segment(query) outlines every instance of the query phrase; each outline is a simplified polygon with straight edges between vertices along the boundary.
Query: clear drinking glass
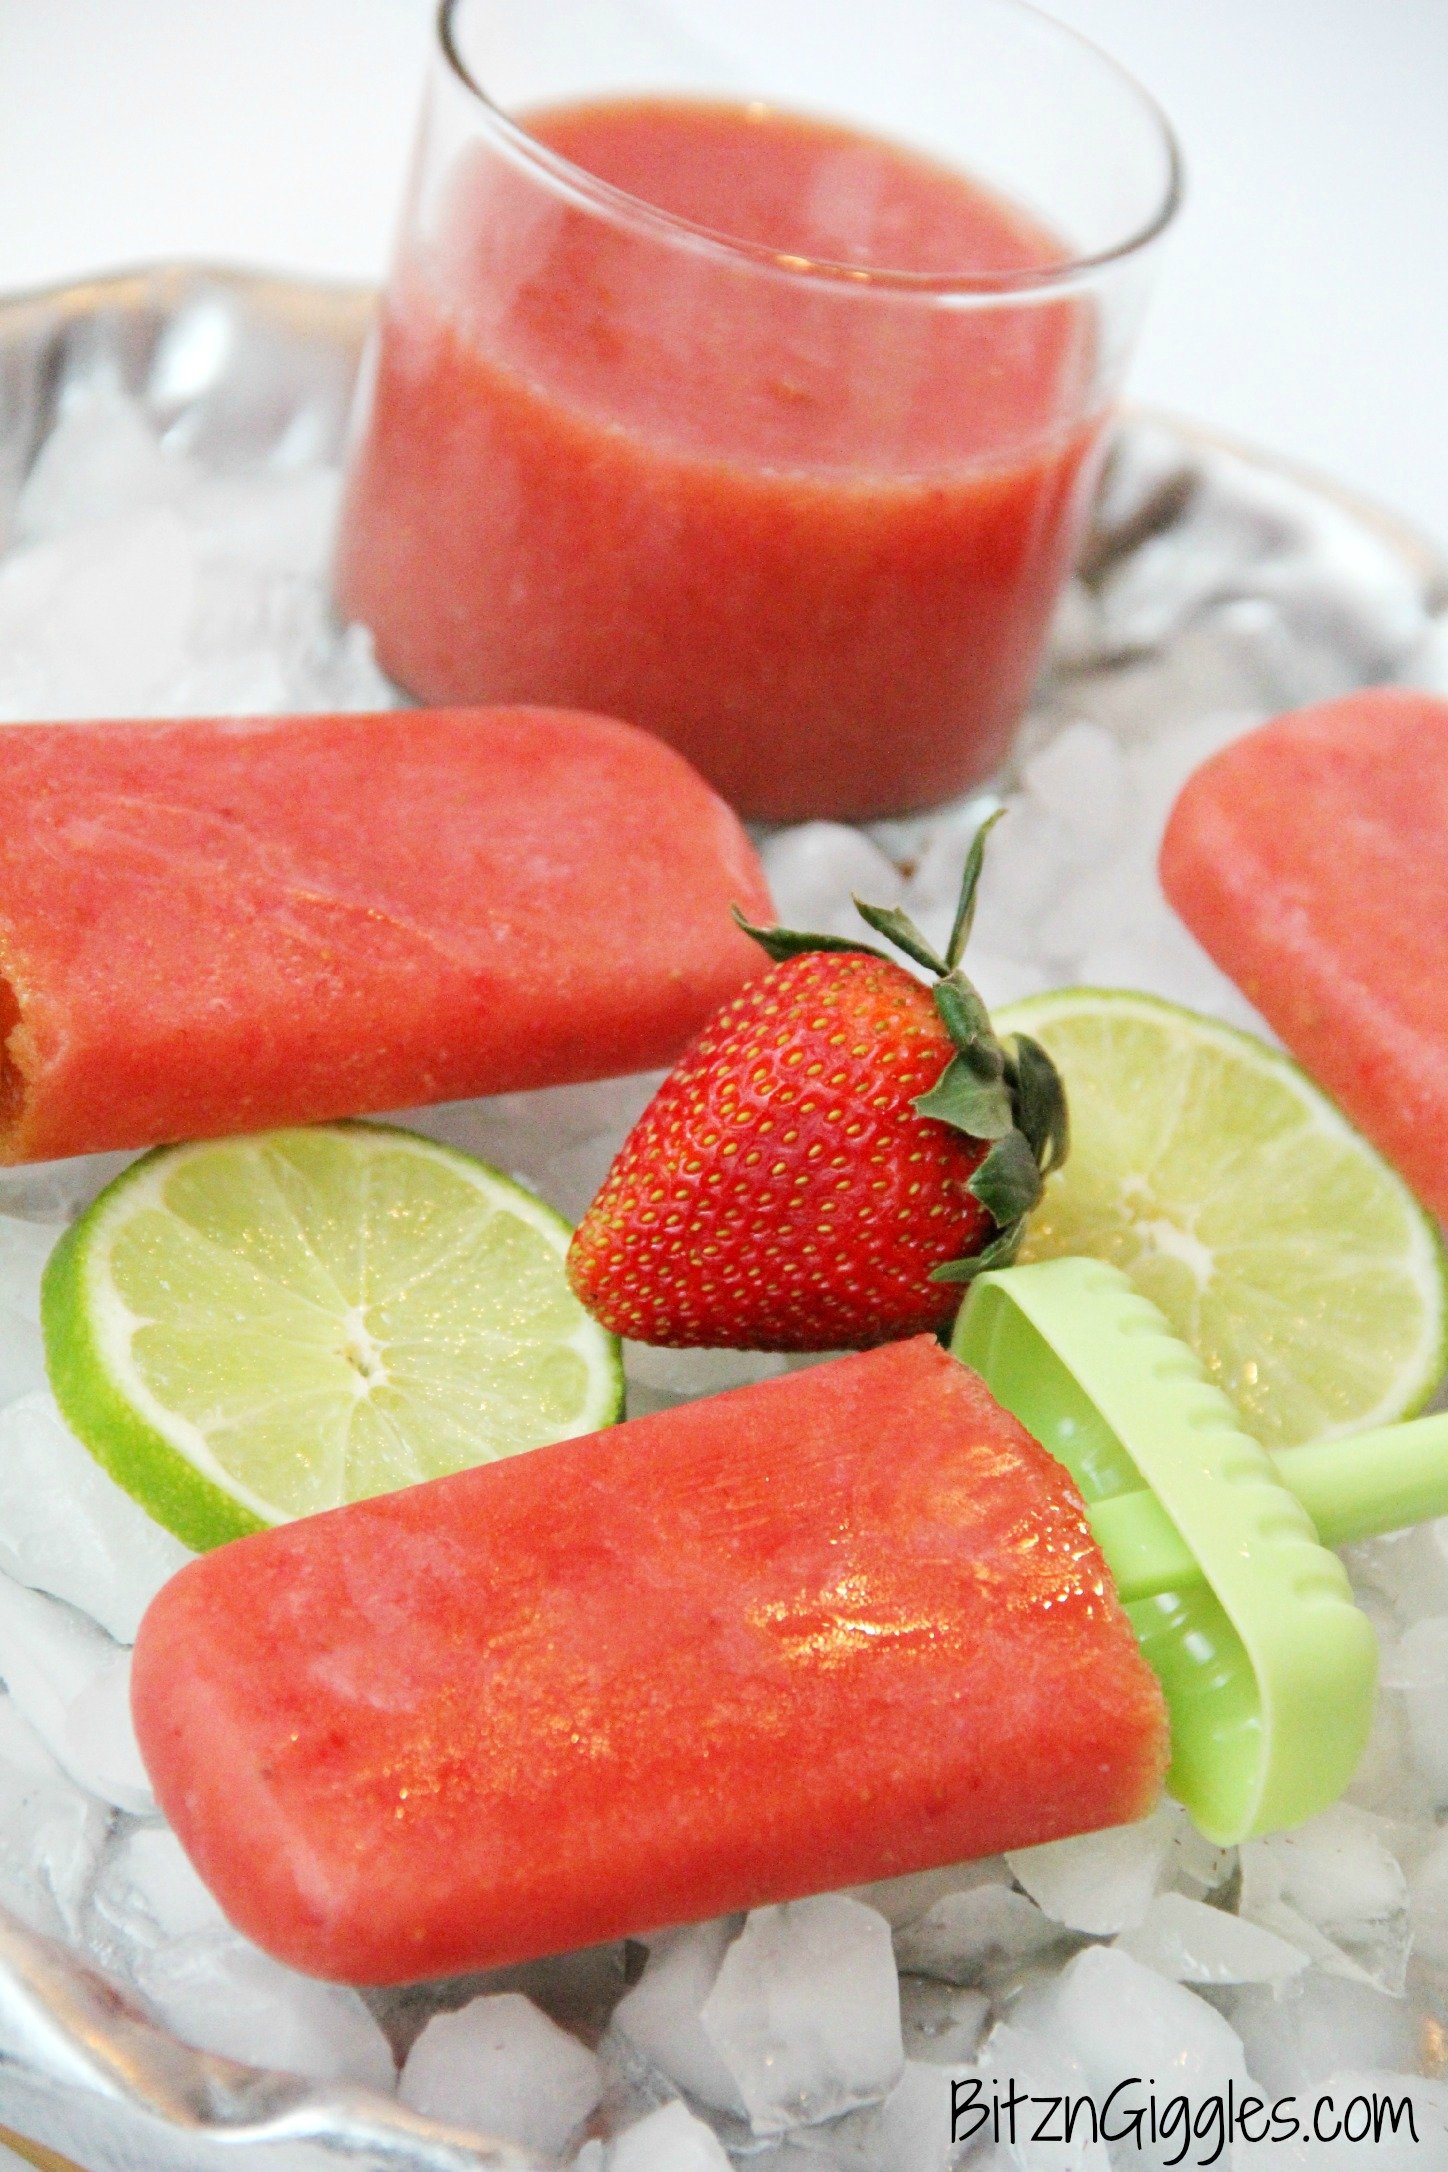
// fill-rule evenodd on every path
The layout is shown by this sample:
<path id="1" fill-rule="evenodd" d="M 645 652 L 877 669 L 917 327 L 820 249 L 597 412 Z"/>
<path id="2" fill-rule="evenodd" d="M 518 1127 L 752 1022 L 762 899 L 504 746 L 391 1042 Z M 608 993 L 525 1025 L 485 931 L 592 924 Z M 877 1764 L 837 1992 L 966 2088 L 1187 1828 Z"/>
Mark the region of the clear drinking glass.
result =
<path id="1" fill-rule="evenodd" d="M 340 606 L 372 627 L 383 667 L 427 703 L 523 702 L 600 710 L 648 727 L 678 746 L 742 812 L 767 819 L 861 818 L 937 802 L 987 774 L 1002 758 L 1035 676 L 1054 601 L 1077 544 L 1159 242 L 1179 197 L 1178 154 L 1160 111 L 1117 66 L 1064 27 L 1015 0 L 672 0 L 667 15 L 599 0 L 445 0 L 410 195 L 360 404 L 336 573 Z"/>

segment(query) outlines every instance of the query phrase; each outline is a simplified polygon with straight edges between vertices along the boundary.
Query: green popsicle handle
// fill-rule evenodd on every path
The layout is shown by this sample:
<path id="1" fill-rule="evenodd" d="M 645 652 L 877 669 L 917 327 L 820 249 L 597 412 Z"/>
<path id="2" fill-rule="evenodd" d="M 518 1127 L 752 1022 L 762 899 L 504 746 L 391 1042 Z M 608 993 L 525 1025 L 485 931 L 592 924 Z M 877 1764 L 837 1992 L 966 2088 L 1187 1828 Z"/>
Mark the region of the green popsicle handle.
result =
<path id="1" fill-rule="evenodd" d="M 1352 1778 L 1371 1724 L 1378 1653 L 1370 1623 L 1354 1603 L 1343 1566 L 1318 1533 L 1340 1540 L 1444 1509 L 1448 1459 L 1437 1422 L 1400 1440 L 1343 1442 L 1276 1460 L 1243 1431 L 1237 1412 L 1161 1315 L 1121 1272 L 1098 1260 L 1062 1258 L 982 1273 L 961 1309 L 951 1347 L 1074 1477 L 1142 1652 L 1161 1684 L 1172 1723 L 1169 1786 L 1210 1837 L 1224 1844 L 1296 1825 L 1337 1799 Z"/>
<path id="2" fill-rule="evenodd" d="M 1201 1581 L 1201 1572 L 1193 1554 L 1156 1498 L 1144 1489 L 1088 1504 L 1088 1521 L 1112 1575 L 1118 1598 L 1127 1605 L 1168 1592 L 1188 1590 Z"/>
<path id="3" fill-rule="evenodd" d="M 1448 1412 L 1344 1438 L 1279 1451 L 1271 1459 L 1279 1480 L 1307 1512 L 1323 1544 L 1334 1548 L 1448 1514 Z M 1154 1496 L 1142 1489 L 1093 1503 L 1088 1517 L 1124 1604 L 1189 1587 L 1201 1577 L 1192 1553 Z"/>
<path id="4" fill-rule="evenodd" d="M 1273 1459 L 1279 1478 L 1306 1510 L 1324 1544 L 1333 1548 L 1448 1514 L 1448 1415 L 1447 1411 L 1344 1438 L 1279 1451 Z"/>

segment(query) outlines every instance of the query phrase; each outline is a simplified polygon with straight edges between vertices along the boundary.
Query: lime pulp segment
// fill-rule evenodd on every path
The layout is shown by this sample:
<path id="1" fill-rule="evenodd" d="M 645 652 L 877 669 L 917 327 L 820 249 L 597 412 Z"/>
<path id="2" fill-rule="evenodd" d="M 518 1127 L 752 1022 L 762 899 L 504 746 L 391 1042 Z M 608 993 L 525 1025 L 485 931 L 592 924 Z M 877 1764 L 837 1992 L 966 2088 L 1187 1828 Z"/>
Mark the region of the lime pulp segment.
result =
<path id="1" fill-rule="evenodd" d="M 1447 1315 L 1443 1251 L 1435 1226 L 1400 1179 L 1291 1060 L 1250 1036 L 1155 998 L 1115 990 L 1069 989 L 1024 1000 L 998 1013 L 997 1030 L 1029 1032 L 1055 1057 L 1066 1083 L 1072 1131 L 1071 1158 L 1051 1179 L 1027 1230 L 1022 1261 L 1085 1253 L 1122 1268 L 1192 1346 L 1259 1440 L 1273 1449 L 1390 1423 L 1423 1406 L 1444 1370 Z"/>
<path id="2" fill-rule="evenodd" d="M 617 1342 L 578 1305 L 563 1276 L 570 1226 L 530 1192 L 476 1159 L 393 1126 L 348 1123 L 158 1149 L 127 1169 L 60 1242 L 46 1272 L 42 1303 L 48 1368 L 65 1419 L 119 1483 L 193 1548 L 602 1427 L 620 1416 L 623 1383 Z"/>

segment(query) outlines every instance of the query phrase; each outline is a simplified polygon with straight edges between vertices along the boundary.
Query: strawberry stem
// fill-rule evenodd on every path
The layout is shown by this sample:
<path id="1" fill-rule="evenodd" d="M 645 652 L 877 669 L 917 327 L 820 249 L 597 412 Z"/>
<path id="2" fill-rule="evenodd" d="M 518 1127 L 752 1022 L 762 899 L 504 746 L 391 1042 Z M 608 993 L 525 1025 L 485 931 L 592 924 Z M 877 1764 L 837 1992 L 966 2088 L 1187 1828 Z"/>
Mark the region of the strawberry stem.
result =
<path id="1" fill-rule="evenodd" d="M 757 943 L 775 963 L 783 962 L 796 956 L 818 952 L 843 953 L 863 953 L 886 959 L 886 953 L 867 943 L 835 936 L 790 930 L 780 926 L 765 928 L 751 923 L 735 904 L 730 906 L 731 916 L 739 929 Z"/>
<path id="2" fill-rule="evenodd" d="M 990 832 L 1006 811 L 1003 807 L 997 809 L 980 824 L 970 846 L 964 868 L 955 917 L 946 951 L 947 970 L 953 970 L 958 964 L 973 925 L 978 887 L 984 860 L 986 842 Z"/>
<path id="3" fill-rule="evenodd" d="M 950 969 L 929 944 L 909 917 L 899 908 L 885 908 L 866 903 L 854 896 L 852 901 L 857 911 L 870 927 L 882 934 L 896 947 L 937 977 L 944 977 Z"/>

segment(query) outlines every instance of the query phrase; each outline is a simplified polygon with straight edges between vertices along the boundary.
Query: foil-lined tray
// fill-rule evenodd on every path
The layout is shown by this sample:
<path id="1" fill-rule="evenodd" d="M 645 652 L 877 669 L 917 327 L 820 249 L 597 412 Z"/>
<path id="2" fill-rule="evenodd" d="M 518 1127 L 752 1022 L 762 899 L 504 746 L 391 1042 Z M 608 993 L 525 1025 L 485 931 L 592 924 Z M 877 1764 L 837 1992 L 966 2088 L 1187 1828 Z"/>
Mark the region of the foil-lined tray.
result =
<path id="1" fill-rule="evenodd" d="M 1448 683 L 1448 570 L 1410 530 L 1325 483 L 1176 421 L 1134 413 L 1121 426 L 1081 565 L 1057 622 L 1050 662 L 1021 746 L 1067 716 L 1090 716 L 1130 739 L 1214 710 L 1269 711 L 1388 678 Z M 532 2172 L 536 2161 L 514 2147 L 446 2129 L 362 2088 L 315 2085 L 187 2048 L 77 1954 L 0 1914 L 0 2138 L 41 2166 L 83 2165 L 85 2172 L 264 2172 L 480 2172 Z M 220 269 L 159 266 L 0 302 L 0 549 L 8 537 L 17 494 L 71 393 L 110 385 L 139 399 L 166 442 L 221 470 L 337 458 L 372 309 L 371 290 Z"/>

